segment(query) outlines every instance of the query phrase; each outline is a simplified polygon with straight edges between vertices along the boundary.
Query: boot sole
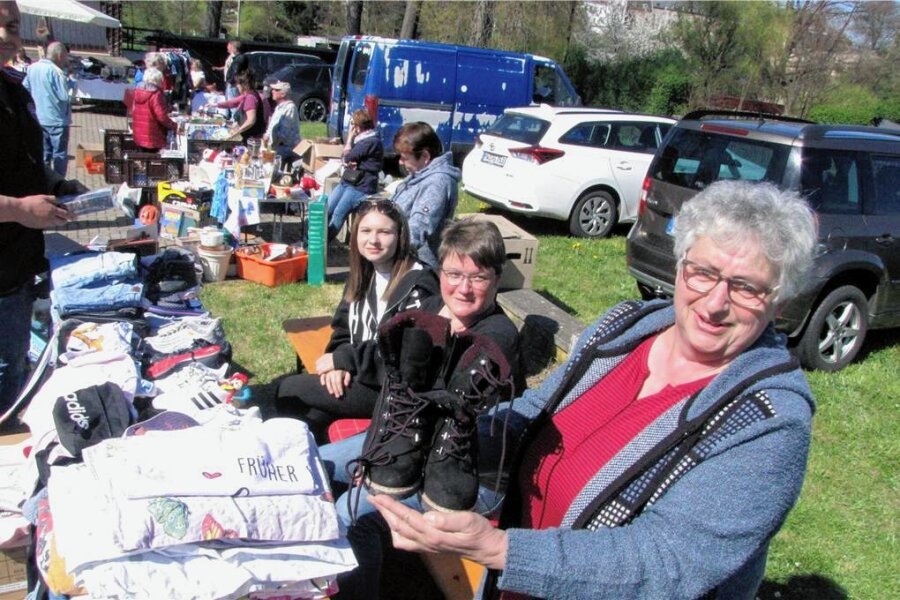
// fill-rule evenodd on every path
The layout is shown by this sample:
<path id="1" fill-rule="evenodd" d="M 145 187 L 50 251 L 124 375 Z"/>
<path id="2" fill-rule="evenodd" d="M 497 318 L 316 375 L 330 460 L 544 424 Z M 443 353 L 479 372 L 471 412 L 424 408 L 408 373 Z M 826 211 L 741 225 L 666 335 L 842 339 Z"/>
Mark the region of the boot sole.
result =
<path id="1" fill-rule="evenodd" d="M 419 500 L 426 509 L 444 513 L 465 512 L 471 511 L 477 506 L 477 502 L 468 508 L 458 509 L 447 508 L 439 505 L 428 498 L 426 494 L 422 493 Z"/>
<path id="2" fill-rule="evenodd" d="M 366 487 L 374 494 L 385 494 L 399 500 L 404 499 L 411 496 L 419 489 L 421 482 L 417 482 L 415 485 L 403 487 L 390 487 L 372 482 L 367 476 L 365 482 Z"/>

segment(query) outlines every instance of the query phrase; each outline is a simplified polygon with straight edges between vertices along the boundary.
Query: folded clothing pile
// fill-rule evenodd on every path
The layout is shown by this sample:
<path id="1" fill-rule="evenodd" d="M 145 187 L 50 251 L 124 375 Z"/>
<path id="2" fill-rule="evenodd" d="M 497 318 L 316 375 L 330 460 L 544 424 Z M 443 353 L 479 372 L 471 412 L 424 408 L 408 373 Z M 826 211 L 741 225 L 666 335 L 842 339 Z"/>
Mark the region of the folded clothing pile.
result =
<path id="1" fill-rule="evenodd" d="M 348 543 L 342 538 L 334 506 L 309 433 L 304 423 L 287 419 L 262 420 L 229 407 L 219 407 L 219 412 L 231 414 L 231 419 L 217 418 L 201 425 L 189 419 L 176 421 L 182 429 L 171 429 L 172 419 L 131 429 L 135 435 L 107 439 L 83 450 L 84 462 L 51 468 L 43 517 L 43 546 L 55 549 L 38 562 L 42 573 L 67 573 L 71 579 L 54 579 L 53 584 L 67 583 L 69 592 L 79 588 L 93 598 L 237 598 L 251 594 L 278 592 L 294 598 L 323 598 L 335 591 L 335 575 L 357 566 Z"/>

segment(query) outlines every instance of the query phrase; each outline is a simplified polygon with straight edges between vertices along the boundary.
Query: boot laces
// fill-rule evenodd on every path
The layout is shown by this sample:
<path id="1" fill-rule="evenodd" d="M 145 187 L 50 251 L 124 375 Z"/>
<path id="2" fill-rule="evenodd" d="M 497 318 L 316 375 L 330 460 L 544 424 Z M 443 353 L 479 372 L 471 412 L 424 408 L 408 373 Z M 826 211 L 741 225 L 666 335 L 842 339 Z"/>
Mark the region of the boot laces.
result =
<path id="1" fill-rule="evenodd" d="M 512 377 L 502 379 L 495 374 L 491 368 L 493 361 L 486 357 L 482 356 L 474 364 L 469 367 L 469 384 L 465 390 L 456 390 L 464 402 L 464 406 L 469 407 L 480 413 L 491 410 L 492 414 L 490 422 L 490 437 L 496 435 L 497 406 L 503 401 L 503 395 L 499 392 L 505 388 L 509 389 L 510 406 L 503 420 L 501 435 L 501 452 L 494 489 L 494 493 L 498 493 L 502 485 L 503 470 L 506 462 L 508 425 L 515 393 L 515 386 Z"/>
<path id="2" fill-rule="evenodd" d="M 401 436 L 413 439 L 423 433 L 415 426 L 420 415 L 428 406 L 428 401 L 399 381 L 388 376 L 381 391 L 388 394 L 388 401 L 383 410 L 377 417 L 383 420 L 378 431 L 373 432 L 372 445 L 357 458 L 348 462 L 345 468 L 351 488 L 347 496 L 348 511 L 352 522 L 356 523 L 362 483 L 369 470 L 375 466 L 385 466 L 391 464 L 394 457 L 387 448 L 387 443 L 397 436 Z"/>
<path id="3" fill-rule="evenodd" d="M 435 452 L 442 460 L 453 459 L 465 464 L 467 459 L 472 459 L 472 437 L 474 433 L 475 425 L 473 415 L 463 414 L 459 414 L 445 420 L 446 426 L 439 437 L 439 445 Z"/>

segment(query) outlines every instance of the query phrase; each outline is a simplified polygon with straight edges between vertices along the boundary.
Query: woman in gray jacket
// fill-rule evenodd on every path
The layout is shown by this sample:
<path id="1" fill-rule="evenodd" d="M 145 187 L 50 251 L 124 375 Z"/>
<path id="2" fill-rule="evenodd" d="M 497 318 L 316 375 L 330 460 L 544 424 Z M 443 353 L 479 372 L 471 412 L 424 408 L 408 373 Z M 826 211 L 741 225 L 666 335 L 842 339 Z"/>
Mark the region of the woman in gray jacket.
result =
<path id="1" fill-rule="evenodd" d="M 443 153 L 441 141 L 431 126 L 423 122 L 405 123 L 395 134 L 393 142 L 401 163 L 410 175 L 400 184 L 392 199 L 407 217 L 410 227 L 411 245 L 418 253 L 419 260 L 432 267 L 438 267 L 437 250 L 445 221 L 453 217 L 458 200 L 458 184 L 462 172 L 452 164 L 452 152 Z"/>

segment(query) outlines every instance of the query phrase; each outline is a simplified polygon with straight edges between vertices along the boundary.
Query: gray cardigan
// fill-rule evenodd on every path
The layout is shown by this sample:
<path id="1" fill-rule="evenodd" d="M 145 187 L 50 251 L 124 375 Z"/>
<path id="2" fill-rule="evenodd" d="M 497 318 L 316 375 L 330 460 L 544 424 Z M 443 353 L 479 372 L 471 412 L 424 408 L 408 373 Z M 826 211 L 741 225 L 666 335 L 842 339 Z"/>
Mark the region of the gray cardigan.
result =
<path id="1" fill-rule="evenodd" d="M 560 528 L 535 531 L 515 528 L 517 505 L 513 494 L 507 502 L 500 526 L 507 529 L 509 544 L 505 571 L 490 576 L 483 594 L 491 598 L 498 588 L 544 598 L 696 598 L 707 594 L 716 598 L 753 598 L 763 574 L 768 545 L 799 495 L 805 472 L 814 402 L 803 373 L 787 351 L 784 338 L 770 325 L 760 338 L 696 395 L 682 400 L 645 429 L 591 479 L 571 505 Z M 538 387 L 513 403 L 511 424 L 527 441 L 543 421 L 572 402 L 619 363 L 640 341 L 674 324 L 674 311 L 668 303 L 657 301 L 649 303 L 628 302 L 615 307 L 582 335 L 569 360 Z"/>

